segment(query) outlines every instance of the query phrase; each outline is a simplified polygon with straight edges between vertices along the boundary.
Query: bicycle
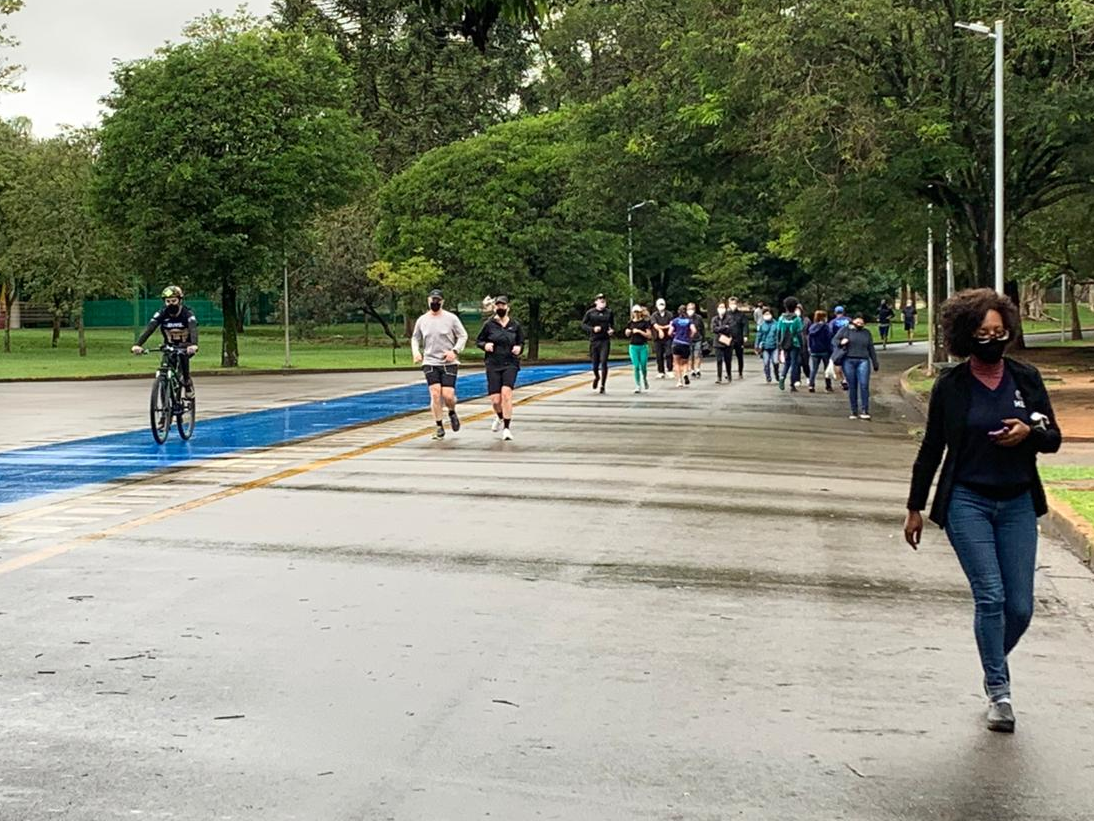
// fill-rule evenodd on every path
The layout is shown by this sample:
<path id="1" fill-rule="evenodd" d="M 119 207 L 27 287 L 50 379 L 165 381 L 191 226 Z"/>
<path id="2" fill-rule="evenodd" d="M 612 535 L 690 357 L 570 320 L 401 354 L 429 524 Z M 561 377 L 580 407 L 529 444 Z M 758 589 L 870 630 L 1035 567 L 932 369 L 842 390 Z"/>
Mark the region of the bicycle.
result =
<path id="1" fill-rule="evenodd" d="M 180 357 L 185 356 L 185 347 L 162 345 L 155 349 L 163 353 L 153 385 L 150 403 L 150 423 L 154 439 L 157 444 L 164 444 L 168 437 L 173 419 L 176 423 L 179 435 L 184 440 L 188 440 L 192 437 L 196 421 L 196 398 L 185 398 L 181 377 Z"/>

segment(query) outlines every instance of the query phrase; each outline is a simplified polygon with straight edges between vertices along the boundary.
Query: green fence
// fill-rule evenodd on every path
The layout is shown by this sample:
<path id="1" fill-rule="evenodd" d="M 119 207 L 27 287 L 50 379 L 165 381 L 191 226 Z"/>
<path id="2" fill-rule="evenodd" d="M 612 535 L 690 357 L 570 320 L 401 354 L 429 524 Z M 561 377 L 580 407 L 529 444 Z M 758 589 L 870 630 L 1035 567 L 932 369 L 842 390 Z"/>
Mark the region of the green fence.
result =
<path id="1" fill-rule="evenodd" d="M 84 317 L 85 327 L 134 327 L 134 302 L 130 300 L 94 300 L 84 302 Z M 223 313 L 217 304 L 205 299 L 186 300 L 187 306 L 194 312 L 200 325 L 218 327 L 223 324 Z M 138 303 L 138 320 L 136 324 L 143 326 L 164 305 L 161 299 L 141 299 Z"/>

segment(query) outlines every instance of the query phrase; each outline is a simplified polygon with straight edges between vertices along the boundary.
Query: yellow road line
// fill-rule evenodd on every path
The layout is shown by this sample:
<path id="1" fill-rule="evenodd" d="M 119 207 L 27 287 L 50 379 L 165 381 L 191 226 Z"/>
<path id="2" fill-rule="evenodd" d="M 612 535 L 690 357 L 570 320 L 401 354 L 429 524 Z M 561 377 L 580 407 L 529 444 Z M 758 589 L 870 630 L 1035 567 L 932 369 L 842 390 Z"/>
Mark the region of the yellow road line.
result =
<path id="1" fill-rule="evenodd" d="M 45 547 L 0 563 L 0 575 L 8 574 L 69 552 L 81 546 L 103 540 L 127 531 L 156 522 L 256 489 L 365 455 L 374 451 L 402 444 L 432 432 L 434 427 L 430 426 L 312 461 L 305 464 L 242 483 L 202 497 L 154 512 L 91 534 L 87 534 L 65 542 Z M 542 392 L 513 403 L 518 406 L 553 397 L 587 385 L 587 380 L 576 384 Z M 494 416 L 493 409 L 468 416 L 464 422 L 480 421 Z"/>

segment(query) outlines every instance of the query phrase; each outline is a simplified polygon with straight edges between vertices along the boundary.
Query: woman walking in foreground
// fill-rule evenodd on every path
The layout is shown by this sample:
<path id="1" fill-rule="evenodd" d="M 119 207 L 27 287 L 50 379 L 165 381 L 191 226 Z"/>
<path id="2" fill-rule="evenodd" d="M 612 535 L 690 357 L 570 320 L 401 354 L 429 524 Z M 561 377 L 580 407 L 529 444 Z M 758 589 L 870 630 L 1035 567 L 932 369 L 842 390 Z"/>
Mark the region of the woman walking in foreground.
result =
<path id="1" fill-rule="evenodd" d="M 1062 443 L 1042 377 L 1035 367 L 1003 357 L 1021 322 L 1011 302 L 988 288 L 960 292 L 942 306 L 943 333 L 949 353 L 969 359 L 938 378 L 931 396 L 925 436 L 914 466 L 904 530 L 907 543 L 917 549 L 923 530 L 922 514 L 939 463 L 942 468 L 930 513 L 931 520 L 945 529 L 969 582 L 975 604 L 974 631 L 984 674 L 984 689 L 989 701 L 986 726 L 996 732 L 1014 732 L 1015 722 L 1008 657 L 1031 622 L 1034 606 L 1034 578 L 1038 537 L 1037 518 L 1047 513 L 1047 502 L 1036 464 L 1037 453 L 1055 453 Z"/>

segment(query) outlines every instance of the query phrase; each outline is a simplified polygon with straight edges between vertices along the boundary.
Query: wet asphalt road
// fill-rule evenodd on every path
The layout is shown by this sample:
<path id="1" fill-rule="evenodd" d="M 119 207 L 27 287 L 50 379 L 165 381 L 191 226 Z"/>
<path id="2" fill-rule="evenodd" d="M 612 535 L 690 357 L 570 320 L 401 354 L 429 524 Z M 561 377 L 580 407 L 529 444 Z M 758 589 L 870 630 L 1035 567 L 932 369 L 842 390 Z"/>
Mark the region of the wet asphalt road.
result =
<path id="1" fill-rule="evenodd" d="M 1058 544 L 1043 542 L 1036 621 L 1013 660 L 1020 731 L 1012 738 L 985 731 L 966 582 L 942 536 L 932 530 L 919 554 L 900 546 L 899 527 L 917 420 L 889 388 L 879 391 L 873 423 L 849 422 L 842 397 L 781 394 L 759 380 L 752 360 L 747 380 L 720 387 L 708 376 L 686 391 L 655 380 L 650 395 L 633 396 L 628 379 L 616 373 L 604 398 L 581 387 L 519 408 L 513 443 L 502 444 L 481 420 L 444 444 L 414 438 L 134 527 L 0 576 L 0 704 L 0 819 L 132 819 L 732 819 L 1075 819 L 1094 817 L 1094 581 Z M 199 468 L 178 478 L 180 494 L 207 481 Z M 884 360 L 889 373 L 905 366 L 899 351 Z"/>

